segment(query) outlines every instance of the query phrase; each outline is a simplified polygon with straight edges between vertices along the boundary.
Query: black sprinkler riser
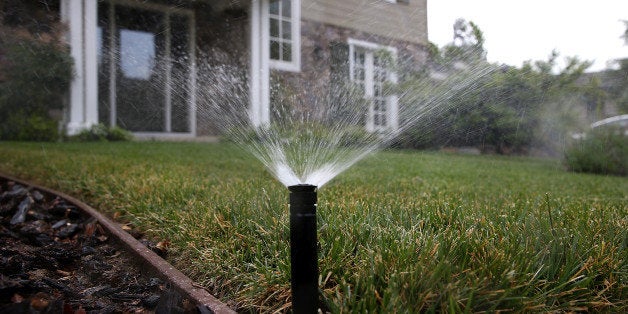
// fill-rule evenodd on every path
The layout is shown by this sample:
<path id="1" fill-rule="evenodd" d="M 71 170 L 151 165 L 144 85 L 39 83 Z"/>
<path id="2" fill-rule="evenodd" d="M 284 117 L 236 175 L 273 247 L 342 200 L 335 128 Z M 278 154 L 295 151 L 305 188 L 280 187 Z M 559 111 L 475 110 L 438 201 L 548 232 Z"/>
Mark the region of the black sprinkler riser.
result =
<path id="1" fill-rule="evenodd" d="M 317 197 L 317 187 L 312 185 L 295 185 L 288 187 L 290 194 L 290 239 L 292 306 L 293 313 L 317 313 L 318 307 L 318 276 L 317 235 L 316 217 Z"/>

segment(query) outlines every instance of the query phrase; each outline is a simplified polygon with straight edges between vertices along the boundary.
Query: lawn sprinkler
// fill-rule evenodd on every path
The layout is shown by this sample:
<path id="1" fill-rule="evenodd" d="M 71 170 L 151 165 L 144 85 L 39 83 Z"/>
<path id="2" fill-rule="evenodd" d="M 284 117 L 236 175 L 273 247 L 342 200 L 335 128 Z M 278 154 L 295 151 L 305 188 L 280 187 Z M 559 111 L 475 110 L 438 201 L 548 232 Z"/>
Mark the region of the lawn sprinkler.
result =
<path id="1" fill-rule="evenodd" d="M 318 278 L 317 241 L 316 213 L 317 201 L 317 187 L 313 185 L 303 184 L 288 186 L 290 193 L 290 239 L 291 273 L 292 305 L 293 313 L 317 313 L 318 307 Z"/>

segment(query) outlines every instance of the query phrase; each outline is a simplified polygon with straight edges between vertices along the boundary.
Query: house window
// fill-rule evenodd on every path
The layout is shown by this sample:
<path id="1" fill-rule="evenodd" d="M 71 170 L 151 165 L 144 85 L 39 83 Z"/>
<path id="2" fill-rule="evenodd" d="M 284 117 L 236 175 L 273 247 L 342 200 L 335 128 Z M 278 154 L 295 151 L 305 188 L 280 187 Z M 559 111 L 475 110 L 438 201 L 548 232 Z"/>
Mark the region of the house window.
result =
<path id="1" fill-rule="evenodd" d="M 98 40 L 96 53 L 98 68 L 99 119 L 101 123 L 124 128 L 137 134 L 152 134 L 161 135 L 165 133 L 192 135 L 196 132 L 195 103 L 195 66 L 193 62 L 195 49 L 194 32 L 194 12 L 187 10 L 150 3 L 128 2 L 111 0 L 98 2 L 98 18 L 96 36 Z"/>
<path id="2" fill-rule="evenodd" d="M 394 61 L 396 54 L 396 49 L 368 42 L 349 39 L 349 52 L 350 78 L 360 89 L 364 91 L 364 96 L 368 101 L 369 106 L 366 122 L 366 129 L 371 132 L 385 131 L 398 128 L 397 115 L 397 104 L 398 96 L 387 93 L 385 89 L 387 84 L 396 82 L 396 76 L 394 72 L 391 68 L 391 62 Z"/>
<path id="3" fill-rule="evenodd" d="M 300 71 L 300 0 L 269 0 L 268 7 L 268 20 L 270 59 L 270 67 L 277 69 L 291 71 Z"/>

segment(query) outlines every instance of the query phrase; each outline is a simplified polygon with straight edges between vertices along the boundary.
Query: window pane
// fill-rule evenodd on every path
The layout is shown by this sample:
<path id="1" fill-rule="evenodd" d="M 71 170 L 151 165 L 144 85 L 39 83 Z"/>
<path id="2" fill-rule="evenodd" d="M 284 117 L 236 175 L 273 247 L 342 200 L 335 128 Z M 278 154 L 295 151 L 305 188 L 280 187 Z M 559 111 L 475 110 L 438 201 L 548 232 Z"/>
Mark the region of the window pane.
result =
<path id="1" fill-rule="evenodd" d="M 283 38 L 289 40 L 291 39 L 291 22 L 287 21 L 282 21 L 282 26 Z"/>
<path id="2" fill-rule="evenodd" d="M 153 68 L 156 63 L 156 53 L 155 34 L 148 32 L 123 29 L 120 32 L 120 56 L 121 70 L 125 77 L 135 79 L 148 80 L 153 72 Z"/>
<path id="3" fill-rule="evenodd" d="M 270 58 L 273 60 L 280 60 L 280 46 L 279 42 L 275 41 L 271 41 L 270 44 Z"/>
<path id="4" fill-rule="evenodd" d="M 279 21 L 276 19 L 272 19 L 271 17 L 270 22 L 270 36 L 275 38 L 279 38 Z"/>
<path id="5" fill-rule="evenodd" d="M 282 16 L 287 17 L 291 17 L 291 0 L 283 0 L 282 3 Z"/>
<path id="6" fill-rule="evenodd" d="M 270 14 L 279 15 L 279 10 L 280 0 L 271 0 L 270 3 L 270 11 L 269 9 Z"/>
<path id="7" fill-rule="evenodd" d="M 367 121 L 367 127 L 371 126 L 373 131 L 380 131 L 392 126 L 389 123 L 388 115 L 389 107 L 388 100 L 386 96 L 386 83 L 388 80 L 389 65 L 385 56 L 379 55 L 377 51 L 357 45 L 352 45 L 353 51 L 351 58 L 353 74 L 352 79 L 359 86 L 365 90 L 365 98 L 370 100 L 369 105 L 369 117 L 370 121 Z"/>
<path id="8" fill-rule="evenodd" d="M 374 81 L 378 83 L 381 82 L 385 81 L 385 76 L 383 75 L 383 71 L 380 70 L 382 69 L 376 68 L 374 72 Z"/>
<path id="9" fill-rule="evenodd" d="M 167 40 L 164 29 L 165 16 L 163 12 L 143 10 L 138 8 L 115 6 L 114 34 L 116 41 L 115 52 L 118 57 L 115 64 L 112 73 L 115 77 L 115 85 L 111 85 L 115 90 L 115 98 L 111 100 L 116 112 L 114 124 L 131 131 L 142 132 L 165 132 L 165 108 L 167 104 L 166 90 L 171 87 L 167 85 L 165 66 L 160 66 L 166 52 Z"/>
<path id="10" fill-rule="evenodd" d="M 292 62 L 292 45 L 288 43 L 283 43 L 283 58 L 282 60 L 290 62 L 291 60 Z"/>
<path id="11" fill-rule="evenodd" d="M 380 58 L 375 54 L 374 53 L 373 62 L 376 68 L 377 67 L 380 65 Z"/>

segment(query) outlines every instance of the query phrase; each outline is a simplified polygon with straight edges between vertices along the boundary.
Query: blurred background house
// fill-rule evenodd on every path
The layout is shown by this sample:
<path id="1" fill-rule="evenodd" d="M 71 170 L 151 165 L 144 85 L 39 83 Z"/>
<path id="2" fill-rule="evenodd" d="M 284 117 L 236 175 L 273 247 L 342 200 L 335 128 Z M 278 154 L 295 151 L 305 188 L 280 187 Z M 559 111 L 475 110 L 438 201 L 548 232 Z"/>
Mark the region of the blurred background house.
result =
<path id="1" fill-rule="evenodd" d="M 354 81 L 362 90 L 365 97 L 371 99 L 364 125 L 369 131 L 396 126 L 397 97 L 382 93 L 384 83 L 396 81 L 396 68 L 382 61 L 381 51 L 387 52 L 386 57 L 403 60 L 407 67 L 419 69 L 425 64 L 427 56 L 427 0 L 396 1 L 392 0 L 365 1 L 289 0 L 214 1 L 204 0 L 153 0 L 147 1 L 125 0 L 104 0 L 96 1 L 68 0 L 26 1 L 6 0 L 2 5 L 3 15 L 14 24 L 30 23 L 42 15 L 65 23 L 65 35 L 74 63 L 74 77 L 69 91 L 65 113 L 65 127 L 68 134 L 74 134 L 97 123 L 124 128 L 140 136 L 173 137 L 194 137 L 219 133 L 209 111 L 203 108 L 206 104 L 197 99 L 199 90 L 206 87 L 199 72 L 227 63 L 249 87 L 243 101 L 248 101 L 248 116 L 253 126 L 271 123 L 272 87 L 279 81 L 294 95 L 307 102 L 321 86 L 330 82 L 331 77 Z"/>

